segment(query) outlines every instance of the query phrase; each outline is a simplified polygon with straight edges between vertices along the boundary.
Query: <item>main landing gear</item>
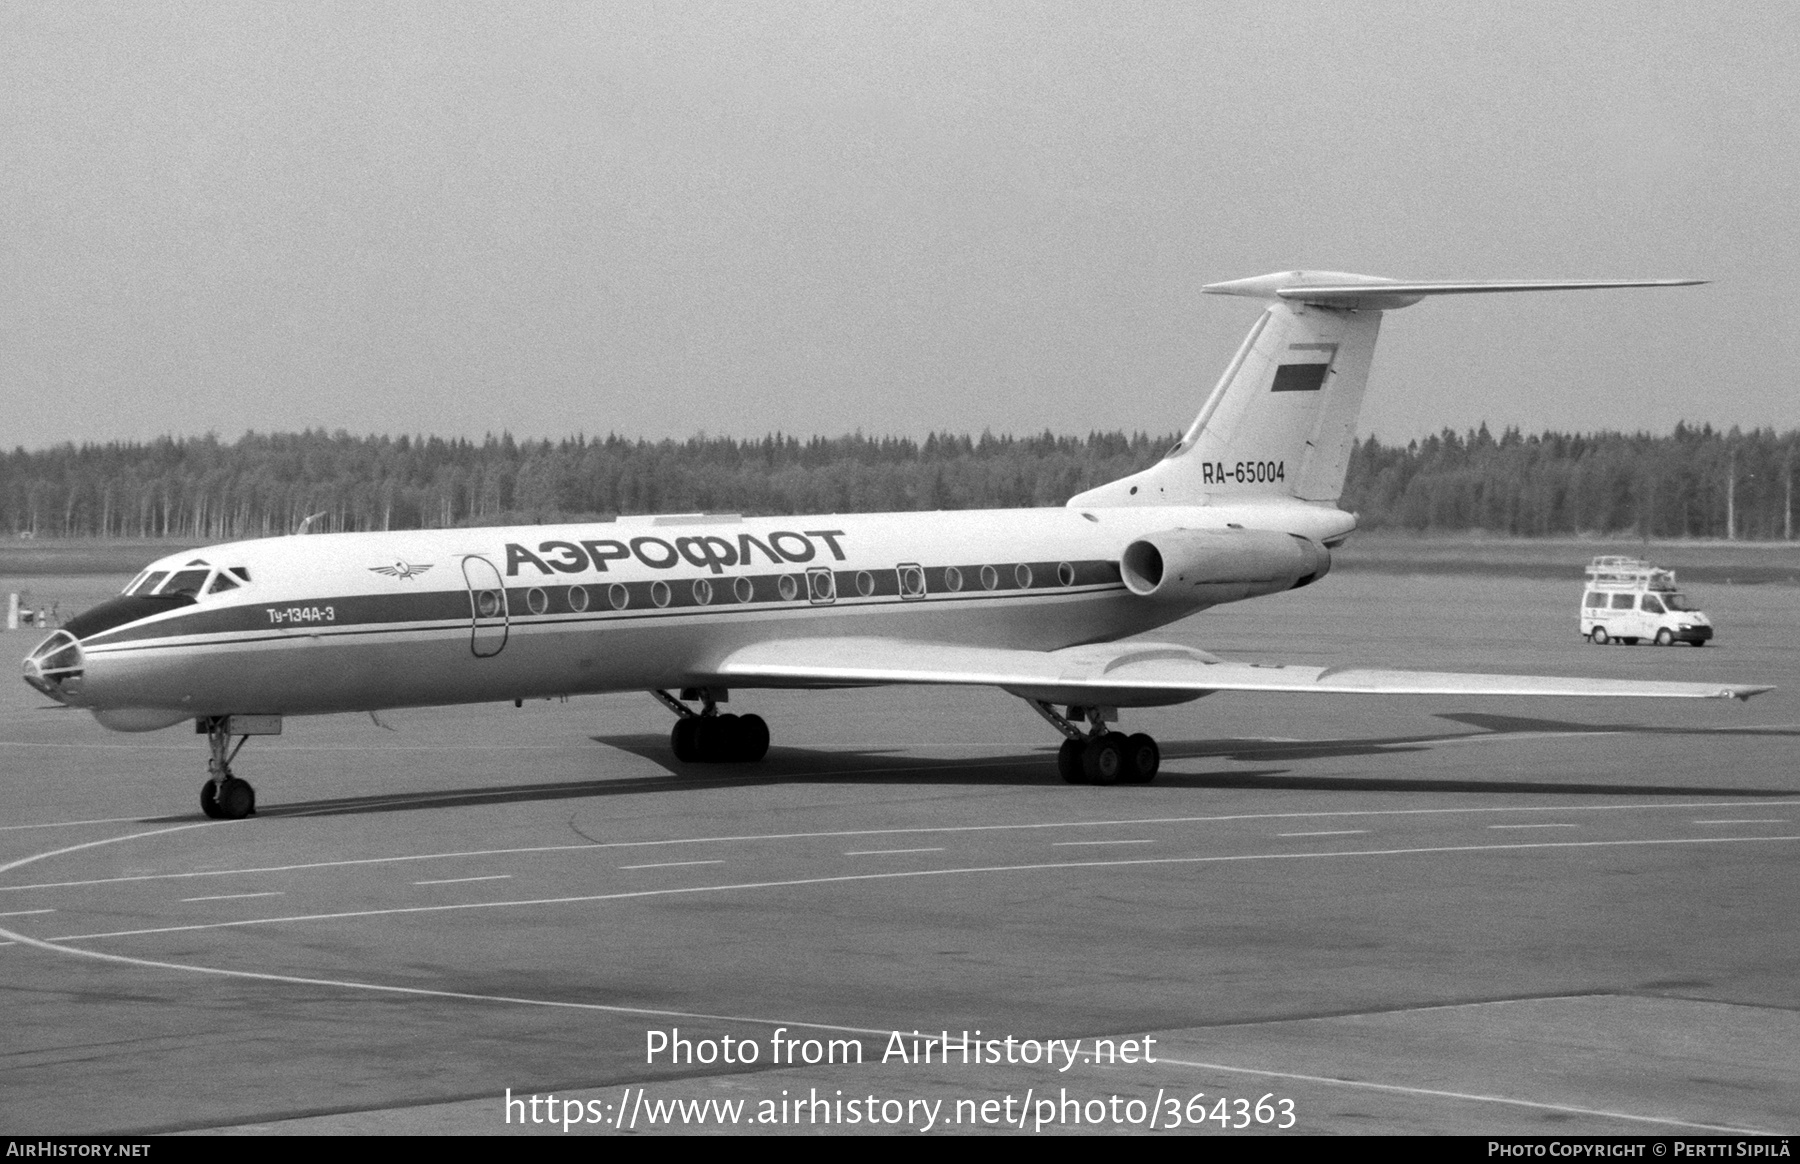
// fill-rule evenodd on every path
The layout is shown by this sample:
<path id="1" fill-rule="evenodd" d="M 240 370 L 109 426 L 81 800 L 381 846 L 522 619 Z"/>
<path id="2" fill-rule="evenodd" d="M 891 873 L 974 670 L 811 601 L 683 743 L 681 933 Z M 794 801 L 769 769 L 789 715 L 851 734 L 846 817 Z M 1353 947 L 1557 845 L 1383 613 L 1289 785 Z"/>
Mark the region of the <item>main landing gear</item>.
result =
<path id="1" fill-rule="evenodd" d="M 250 783 L 232 775 L 230 765 L 249 738 L 248 734 L 240 736 L 233 747 L 229 717 L 207 717 L 196 720 L 196 731 L 208 735 L 211 754 L 208 764 L 209 777 L 201 789 L 200 803 L 203 814 L 212 819 L 242 819 L 255 813 L 255 792 Z"/>
<path id="2" fill-rule="evenodd" d="M 1143 733 L 1127 734 L 1107 730 L 1106 723 L 1118 717 L 1114 708 L 1070 706 L 1068 718 L 1059 714 L 1045 701 L 1027 700 L 1033 708 L 1066 737 L 1058 753 L 1058 772 L 1066 783 L 1109 785 L 1129 783 L 1150 783 L 1160 768 L 1160 751 L 1153 737 Z M 1085 734 L 1073 721 L 1088 720 L 1091 729 Z"/>
<path id="3" fill-rule="evenodd" d="M 661 690 L 653 690 L 651 694 L 678 716 L 671 733 L 671 746 L 677 760 L 683 763 L 744 763 L 760 761 L 767 754 L 770 738 L 767 723 L 758 715 L 719 714 L 717 704 L 728 700 L 728 691 L 716 688 L 691 688 L 682 690 L 680 700 Z M 686 705 L 685 700 L 699 700 L 703 709 L 697 713 Z"/>

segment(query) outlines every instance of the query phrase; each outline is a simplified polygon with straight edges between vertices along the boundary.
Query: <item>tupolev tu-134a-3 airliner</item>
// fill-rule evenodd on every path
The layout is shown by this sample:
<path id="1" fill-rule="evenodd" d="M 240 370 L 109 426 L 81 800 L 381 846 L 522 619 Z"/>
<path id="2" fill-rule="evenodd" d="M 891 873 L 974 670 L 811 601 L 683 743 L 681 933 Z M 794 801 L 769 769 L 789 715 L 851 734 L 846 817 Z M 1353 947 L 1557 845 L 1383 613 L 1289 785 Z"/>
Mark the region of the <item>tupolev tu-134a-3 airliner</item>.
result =
<path id="1" fill-rule="evenodd" d="M 1057 767 L 1070 783 L 1149 782 L 1161 760 L 1152 737 L 1113 730 L 1121 709 L 1176 704 L 1219 692 L 1749 699 L 1767 686 L 1262 665 L 1227 660 L 1186 646 L 1127 639 L 1209 607 L 1309 585 L 1323 577 L 1356 519 L 1337 507 L 1382 314 L 1434 295 L 1688 285 L 1699 281 L 1411 282 L 1326 272 L 1288 272 L 1206 286 L 1205 292 L 1271 299 L 1185 434 L 1156 466 L 1072 497 L 1063 508 L 751 518 L 714 514 L 630 517 L 579 525 L 328 534 L 243 541 L 176 553 L 151 564 L 116 597 L 82 614 L 40 643 L 23 664 L 29 685 L 119 731 L 149 731 L 192 720 L 211 748 L 200 804 L 209 817 L 241 818 L 255 811 L 254 791 L 230 766 L 250 735 L 279 733 L 283 717 L 637 690 L 649 692 L 675 714 L 671 749 L 681 763 L 761 761 L 770 738 L 761 716 L 721 714 L 731 690 L 929 684 L 994 686 L 1020 697 L 1064 738 Z"/>

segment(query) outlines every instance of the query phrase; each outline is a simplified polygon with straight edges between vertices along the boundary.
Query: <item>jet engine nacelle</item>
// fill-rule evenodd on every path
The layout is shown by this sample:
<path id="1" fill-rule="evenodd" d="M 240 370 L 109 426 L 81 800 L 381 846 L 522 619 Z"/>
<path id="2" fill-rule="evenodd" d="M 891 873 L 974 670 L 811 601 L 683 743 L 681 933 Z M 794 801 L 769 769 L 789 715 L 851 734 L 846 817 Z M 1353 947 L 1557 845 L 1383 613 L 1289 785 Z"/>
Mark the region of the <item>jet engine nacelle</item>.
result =
<path id="1" fill-rule="evenodd" d="M 1270 531 L 1174 529 L 1147 535 L 1129 544 L 1121 557 L 1121 579 L 1133 593 L 1152 600 L 1197 605 L 1214 605 L 1305 586 L 1328 573 L 1331 553 L 1324 547 L 1302 536 Z"/>

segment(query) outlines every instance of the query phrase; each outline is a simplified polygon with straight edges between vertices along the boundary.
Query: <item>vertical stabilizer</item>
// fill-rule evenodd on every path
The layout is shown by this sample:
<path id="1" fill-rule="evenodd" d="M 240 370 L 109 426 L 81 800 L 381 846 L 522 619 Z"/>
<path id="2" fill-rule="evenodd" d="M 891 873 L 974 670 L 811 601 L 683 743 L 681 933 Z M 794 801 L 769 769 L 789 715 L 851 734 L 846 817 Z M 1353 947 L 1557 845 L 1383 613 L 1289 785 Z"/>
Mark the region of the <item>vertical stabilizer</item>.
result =
<path id="1" fill-rule="evenodd" d="M 1281 498 L 1329 504 L 1340 498 L 1383 312 L 1415 304 L 1425 297 L 1459 294 L 1692 285 L 1695 280 L 1477 282 L 1403 281 L 1332 272 L 1293 271 L 1205 286 L 1203 291 L 1275 300 L 1259 319 L 1183 437 L 1157 465 L 1126 478 L 1086 491 L 1069 500 L 1069 506 L 1198 505 Z"/>
<path id="2" fill-rule="evenodd" d="M 1180 441 L 1159 465 L 1077 496 L 1070 505 L 1200 504 L 1270 495 L 1322 502 L 1335 502 L 1341 491 L 1381 318 L 1381 311 L 1344 311 L 1278 301 L 1264 312 Z"/>

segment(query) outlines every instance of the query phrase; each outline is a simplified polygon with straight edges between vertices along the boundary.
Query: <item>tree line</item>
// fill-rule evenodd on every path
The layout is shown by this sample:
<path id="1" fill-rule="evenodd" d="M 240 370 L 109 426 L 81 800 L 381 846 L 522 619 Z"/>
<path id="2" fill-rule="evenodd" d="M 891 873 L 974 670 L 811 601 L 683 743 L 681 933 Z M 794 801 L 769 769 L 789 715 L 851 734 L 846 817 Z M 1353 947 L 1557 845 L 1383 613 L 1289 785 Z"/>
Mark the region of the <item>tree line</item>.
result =
<path id="1" fill-rule="evenodd" d="M 507 434 L 478 441 L 311 432 L 247 435 L 232 443 L 207 437 L 73 445 L 0 454 L 0 528 L 17 536 L 170 538 L 211 541 L 290 533 L 311 515 L 313 531 L 401 529 L 588 520 L 624 513 L 708 511 L 774 514 L 1049 506 L 1156 462 L 1177 438 L 1113 432 L 1076 437 L 933 434 L 921 441 L 887 436 L 710 438 L 652 441 L 619 437 L 519 441 Z M 1484 426 L 1397 445 L 1367 438 L 1355 444 L 1341 507 L 1358 513 L 1362 527 L 1439 531 L 1479 530 L 1525 536 L 1616 533 L 1661 537 L 1792 538 L 1793 478 L 1800 433 L 1677 426 L 1673 434 L 1493 434 Z"/>

